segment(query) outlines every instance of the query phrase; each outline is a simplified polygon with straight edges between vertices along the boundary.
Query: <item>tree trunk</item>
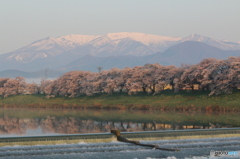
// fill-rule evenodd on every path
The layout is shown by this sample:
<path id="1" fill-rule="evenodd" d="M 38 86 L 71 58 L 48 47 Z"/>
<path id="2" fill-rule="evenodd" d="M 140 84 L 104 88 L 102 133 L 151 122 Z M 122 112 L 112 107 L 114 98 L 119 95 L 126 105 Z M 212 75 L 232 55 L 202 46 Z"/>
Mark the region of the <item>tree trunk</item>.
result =
<path id="1" fill-rule="evenodd" d="M 194 84 L 191 84 L 191 88 L 193 92 L 194 90 Z"/>
<path id="2" fill-rule="evenodd" d="M 155 92 L 155 84 L 153 84 L 151 91 L 152 94 L 156 93 Z"/>
<path id="3" fill-rule="evenodd" d="M 146 87 L 142 87 L 143 94 L 144 93 L 146 93 Z"/>

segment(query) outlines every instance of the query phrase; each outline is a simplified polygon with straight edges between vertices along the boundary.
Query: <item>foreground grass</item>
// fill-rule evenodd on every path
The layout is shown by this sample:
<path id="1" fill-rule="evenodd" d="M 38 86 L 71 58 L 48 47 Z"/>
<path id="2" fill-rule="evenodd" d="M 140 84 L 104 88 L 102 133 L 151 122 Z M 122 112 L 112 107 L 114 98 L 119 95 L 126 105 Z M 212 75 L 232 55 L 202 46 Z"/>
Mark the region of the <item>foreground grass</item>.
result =
<path id="1" fill-rule="evenodd" d="M 171 91 L 164 91 L 160 94 L 154 96 L 146 94 L 129 95 L 122 93 L 115 93 L 111 95 L 103 94 L 99 94 L 92 96 L 82 96 L 75 98 L 59 97 L 47 99 L 45 95 L 18 95 L 0 99 L 0 106 L 5 107 L 21 107 L 54 108 L 62 107 L 73 108 L 80 108 L 84 109 L 88 108 L 97 109 L 133 109 L 157 110 L 192 111 L 240 111 L 240 91 L 237 90 L 232 93 L 234 94 L 227 95 L 213 96 L 209 97 L 207 92 L 198 91 L 192 92 L 188 92 L 182 91 L 176 94 Z"/>

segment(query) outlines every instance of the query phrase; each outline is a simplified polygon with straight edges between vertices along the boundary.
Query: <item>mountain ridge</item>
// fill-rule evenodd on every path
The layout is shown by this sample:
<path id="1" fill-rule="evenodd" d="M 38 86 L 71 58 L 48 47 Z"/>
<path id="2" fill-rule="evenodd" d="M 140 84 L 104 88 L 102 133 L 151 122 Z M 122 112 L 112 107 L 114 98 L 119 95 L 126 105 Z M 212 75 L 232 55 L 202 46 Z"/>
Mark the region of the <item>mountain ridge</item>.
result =
<path id="1" fill-rule="evenodd" d="M 225 59 L 231 56 L 240 56 L 240 50 L 222 50 L 218 48 L 201 42 L 193 41 L 186 41 L 179 44 L 175 45 L 171 47 L 165 51 L 146 56 L 119 56 L 99 57 L 88 55 L 80 58 L 70 63 L 65 66 L 61 67 L 61 71 L 80 70 L 86 70 L 94 72 L 97 72 L 97 67 L 100 66 L 106 70 L 110 69 L 114 67 L 122 69 L 125 67 L 133 67 L 139 65 L 144 65 L 148 63 L 159 63 L 163 65 L 170 65 L 181 66 L 181 64 L 196 64 L 202 60 L 206 58 L 210 58 Z"/>
<path id="2" fill-rule="evenodd" d="M 74 34 L 58 37 L 57 38 L 49 37 L 36 41 L 15 51 L 0 55 L 0 71 L 11 69 L 18 69 L 26 71 L 35 71 L 42 70 L 46 68 L 57 70 L 58 69 L 63 69 L 64 66 L 71 68 L 71 63 L 79 59 L 90 55 L 89 58 L 95 57 L 93 61 L 97 62 L 100 67 L 102 63 L 95 59 L 99 58 L 109 64 L 106 69 L 113 65 L 115 65 L 122 68 L 124 63 L 129 62 L 128 67 L 132 67 L 138 64 L 141 65 L 145 63 L 154 63 L 158 62 L 165 65 L 172 64 L 178 66 L 180 62 L 189 63 L 193 63 L 197 61 L 185 58 L 186 62 L 182 61 L 183 56 L 190 57 L 191 55 L 188 49 L 188 54 L 184 54 L 183 48 L 173 49 L 180 45 L 187 44 L 184 48 L 192 48 L 199 51 L 191 51 L 196 57 L 203 58 L 208 58 L 212 53 L 208 50 L 215 50 L 215 58 L 228 57 L 223 54 L 235 55 L 239 56 L 240 43 L 216 40 L 211 38 L 196 34 L 191 34 L 190 36 L 183 38 L 162 36 L 149 34 L 128 32 L 123 32 L 121 33 L 110 33 L 103 35 L 78 35 Z M 193 41 L 201 43 L 202 48 L 198 46 L 195 48 L 193 43 L 187 43 Z M 114 59 L 115 56 L 121 59 L 122 64 Z M 115 61 L 114 63 L 106 61 L 107 59 Z M 87 62 L 84 68 L 89 69 Z M 214 47 L 215 49 L 204 46 L 206 45 Z M 200 52 L 203 48 L 209 48 L 204 51 Z M 174 57 L 167 56 L 175 53 Z M 86 58 L 82 63 L 84 63 L 88 60 Z M 232 53 L 237 49 L 236 53 Z M 95 66 L 96 64 L 91 64 Z"/>

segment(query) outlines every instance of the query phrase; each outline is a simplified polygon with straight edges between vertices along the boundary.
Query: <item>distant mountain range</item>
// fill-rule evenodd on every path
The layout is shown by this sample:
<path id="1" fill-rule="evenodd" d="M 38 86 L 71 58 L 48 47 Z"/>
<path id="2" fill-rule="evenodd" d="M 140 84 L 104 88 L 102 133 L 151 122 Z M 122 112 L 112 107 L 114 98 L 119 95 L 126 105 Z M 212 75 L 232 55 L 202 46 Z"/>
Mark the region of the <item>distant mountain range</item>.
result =
<path id="1" fill-rule="evenodd" d="M 210 58 L 225 59 L 231 56 L 240 56 L 240 50 L 222 50 L 218 48 L 211 46 L 201 42 L 191 41 L 187 41 L 180 43 L 171 47 L 165 51 L 146 56 L 134 56 L 130 55 L 126 56 L 117 56 L 99 57 L 88 55 L 80 58 L 68 64 L 60 69 L 68 71 L 71 70 L 77 70 L 80 68 L 83 70 L 88 70 L 96 72 L 97 71 L 96 67 L 100 66 L 105 69 L 109 69 L 113 67 L 120 68 L 129 67 L 133 67 L 139 65 L 143 65 L 147 63 L 159 63 L 163 65 L 174 65 L 179 66 L 182 64 L 196 64 L 202 60 L 206 58 Z"/>
<path id="2" fill-rule="evenodd" d="M 213 57 L 212 58 L 224 59 L 230 56 L 240 56 L 240 43 L 221 41 L 195 34 L 193 34 L 185 38 L 169 37 L 139 33 L 123 32 L 125 33 L 111 33 L 104 35 L 69 35 L 55 38 L 51 37 L 36 41 L 29 45 L 21 48 L 15 51 L 0 55 L 0 71 L 4 71 L 6 76 L 6 70 L 11 70 L 9 74 L 14 74 L 12 70 L 18 70 L 26 72 L 34 72 L 47 69 L 65 72 L 73 70 L 88 70 L 96 72 L 97 71 L 96 67 L 101 66 L 103 69 L 131 67 L 138 65 L 143 65 L 147 63 L 159 63 L 163 65 L 175 65 L 179 66 L 182 63 L 191 64 L 195 64 L 205 58 Z M 0 76 L 2 78 L 3 72 L 0 72 Z"/>
<path id="3" fill-rule="evenodd" d="M 11 70 L 0 71 L 0 78 L 2 77 L 6 78 L 4 77 L 14 78 L 18 76 L 21 76 L 27 78 L 36 78 L 43 79 L 54 78 L 58 77 L 64 73 L 60 71 L 48 70 L 48 69 L 32 72 L 23 71 L 19 70 L 13 70 L 9 69 Z"/>

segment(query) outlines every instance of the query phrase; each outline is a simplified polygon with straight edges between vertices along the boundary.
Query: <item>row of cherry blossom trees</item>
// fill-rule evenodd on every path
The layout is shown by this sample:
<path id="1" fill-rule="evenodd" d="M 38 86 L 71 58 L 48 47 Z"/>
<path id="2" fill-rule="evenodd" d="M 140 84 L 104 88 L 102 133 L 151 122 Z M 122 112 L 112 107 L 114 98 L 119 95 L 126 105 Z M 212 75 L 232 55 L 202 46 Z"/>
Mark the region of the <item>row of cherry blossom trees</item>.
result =
<path id="1" fill-rule="evenodd" d="M 4 97 L 4 98 L 9 96 L 10 95 L 27 94 L 37 94 L 39 89 L 39 86 L 37 84 L 33 83 L 26 83 L 24 78 L 22 77 L 16 77 L 15 79 L 5 78 L 0 78 L 0 96 Z"/>
<path id="2" fill-rule="evenodd" d="M 112 68 L 111 70 L 104 71 L 97 73 L 86 71 L 74 71 L 68 72 L 55 80 L 42 80 L 41 84 L 39 85 L 33 83 L 29 84 L 25 82 L 24 78 L 18 76 L 16 79 L 0 78 L 0 95 L 7 97 L 8 95 L 27 94 L 45 94 L 49 97 L 61 96 L 74 97 L 81 95 L 92 95 L 98 93 L 104 93 L 111 94 L 114 92 L 127 92 L 129 95 L 141 92 L 145 93 L 156 94 L 166 89 L 170 89 L 176 92 L 180 90 L 209 90 L 211 95 L 227 94 L 232 93 L 233 90 L 240 87 L 240 57 L 231 57 L 225 60 L 219 60 L 211 58 L 206 59 L 195 65 L 183 65 L 180 67 L 172 66 L 164 66 L 157 63 L 155 64 L 147 64 L 143 66 L 138 66 L 131 68 L 127 67 L 123 69 Z"/>

